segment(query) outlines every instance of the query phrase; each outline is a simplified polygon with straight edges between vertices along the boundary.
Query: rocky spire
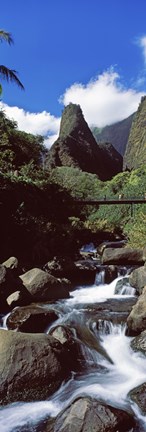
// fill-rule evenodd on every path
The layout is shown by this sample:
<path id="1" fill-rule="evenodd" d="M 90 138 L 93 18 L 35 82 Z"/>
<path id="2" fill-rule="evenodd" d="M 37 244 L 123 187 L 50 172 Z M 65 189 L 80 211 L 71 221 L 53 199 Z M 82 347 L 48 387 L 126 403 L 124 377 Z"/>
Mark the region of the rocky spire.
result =
<path id="1" fill-rule="evenodd" d="M 54 168 L 57 166 L 70 166 L 77 167 L 83 171 L 97 174 L 101 180 L 107 180 L 122 170 L 122 158 L 111 144 L 97 144 L 89 127 L 85 120 L 80 106 L 75 104 L 70 103 L 64 110 L 61 121 L 59 137 L 50 149 L 47 160 L 47 166 L 50 168 Z"/>

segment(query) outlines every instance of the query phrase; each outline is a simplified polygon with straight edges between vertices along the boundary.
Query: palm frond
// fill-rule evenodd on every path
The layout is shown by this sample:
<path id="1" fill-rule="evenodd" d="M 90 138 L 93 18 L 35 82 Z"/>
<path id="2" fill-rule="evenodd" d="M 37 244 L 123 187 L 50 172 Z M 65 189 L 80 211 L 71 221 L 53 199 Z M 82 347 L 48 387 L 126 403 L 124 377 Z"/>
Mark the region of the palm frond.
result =
<path id="1" fill-rule="evenodd" d="M 3 65 L 0 65 L 0 77 L 3 79 L 7 80 L 9 82 L 13 82 L 19 86 L 20 88 L 24 90 L 24 86 L 23 85 L 17 76 L 17 72 L 14 70 L 12 70 Z"/>
<path id="2" fill-rule="evenodd" d="M 5 41 L 9 43 L 10 44 L 14 43 L 13 42 L 13 39 L 11 33 L 8 32 L 4 30 L 0 29 L 0 40 L 1 42 Z"/>

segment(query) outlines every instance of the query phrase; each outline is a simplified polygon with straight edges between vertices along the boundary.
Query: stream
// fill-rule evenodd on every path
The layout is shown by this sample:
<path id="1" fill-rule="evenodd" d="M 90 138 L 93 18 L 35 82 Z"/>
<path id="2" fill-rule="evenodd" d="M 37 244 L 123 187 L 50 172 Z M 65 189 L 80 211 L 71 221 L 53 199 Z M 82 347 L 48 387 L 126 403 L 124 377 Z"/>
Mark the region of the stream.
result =
<path id="1" fill-rule="evenodd" d="M 48 333 L 58 325 L 68 326 L 73 332 L 81 347 L 82 358 L 79 371 L 72 373 L 70 378 L 67 382 L 63 383 L 57 392 L 46 401 L 30 403 L 14 403 L 0 409 L 0 432 L 14 432 L 37 431 L 41 432 L 41 428 L 38 429 L 40 423 L 48 416 L 55 417 L 60 411 L 66 407 L 76 398 L 80 396 L 90 396 L 118 408 L 131 411 L 137 420 L 137 425 L 133 432 L 141 432 L 146 431 L 146 417 L 141 414 L 137 405 L 131 401 L 128 395 L 130 390 L 146 381 L 146 358 L 142 353 L 133 351 L 130 345 L 133 338 L 126 336 L 126 326 L 125 322 L 128 315 L 128 304 L 135 304 L 135 290 L 126 284 L 121 287 L 117 295 L 115 292 L 116 283 L 124 277 L 119 275 L 111 284 L 104 284 L 104 274 L 102 270 L 96 277 L 94 286 L 78 286 L 75 290 L 71 292 L 71 298 L 59 301 L 52 305 L 59 314 L 58 320 L 53 323 L 47 331 Z M 6 320 L 4 319 L 4 328 Z"/>

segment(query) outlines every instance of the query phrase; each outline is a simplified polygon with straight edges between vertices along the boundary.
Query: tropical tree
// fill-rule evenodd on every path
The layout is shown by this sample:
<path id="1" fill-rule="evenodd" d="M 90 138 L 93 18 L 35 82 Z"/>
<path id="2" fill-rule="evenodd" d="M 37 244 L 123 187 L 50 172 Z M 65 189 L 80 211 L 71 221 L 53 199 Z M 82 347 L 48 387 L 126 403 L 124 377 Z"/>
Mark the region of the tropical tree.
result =
<path id="1" fill-rule="evenodd" d="M 13 82 L 18 85 L 21 89 L 24 89 L 24 87 L 20 80 L 19 79 L 15 70 L 7 68 L 6 66 L 2 65 L 0 65 L 0 78 L 3 79 L 7 80 L 9 82 Z M 11 33 L 5 31 L 0 29 L 0 42 L 6 41 L 10 46 L 13 42 L 13 39 Z M 0 95 L 2 92 L 2 86 L 0 83 Z"/>

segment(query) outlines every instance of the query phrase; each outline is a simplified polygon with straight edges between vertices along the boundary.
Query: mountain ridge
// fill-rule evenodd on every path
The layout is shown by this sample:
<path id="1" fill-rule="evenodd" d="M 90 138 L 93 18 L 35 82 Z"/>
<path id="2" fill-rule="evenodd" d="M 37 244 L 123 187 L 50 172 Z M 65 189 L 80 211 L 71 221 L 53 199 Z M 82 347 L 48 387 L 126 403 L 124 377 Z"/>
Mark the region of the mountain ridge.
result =
<path id="1" fill-rule="evenodd" d="M 130 132 L 130 131 L 135 114 L 134 112 L 132 115 L 131 115 L 125 119 L 118 122 L 111 124 L 113 125 L 108 125 L 102 128 L 95 127 L 91 129 L 93 134 L 95 138 L 98 143 L 110 142 L 122 156 L 124 155 Z"/>
<path id="2" fill-rule="evenodd" d="M 47 167 L 51 169 L 57 166 L 71 166 L 76 167 L 84 171 L 96 174 L 102 180 L 108 180 L 122 170 L 122 157 L 110 143 L 98 144 L 95 139 L 87 123 L 84 118 L 82 111 L 79 105 L 70 103 L 64 110 L 61 121 L 59 137 L 48 152 L 46 163 Z"/>
<path id="3" fill-rule="evenodd" d="M 143 96 L 140 103 L 137 111 L 134 117 L 131 128 L 123 160 L 123 170 L 129 169 L 129 170 L 138 168 L 143 165 L 146 164 L 146 96 Z"/>

